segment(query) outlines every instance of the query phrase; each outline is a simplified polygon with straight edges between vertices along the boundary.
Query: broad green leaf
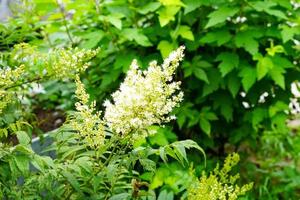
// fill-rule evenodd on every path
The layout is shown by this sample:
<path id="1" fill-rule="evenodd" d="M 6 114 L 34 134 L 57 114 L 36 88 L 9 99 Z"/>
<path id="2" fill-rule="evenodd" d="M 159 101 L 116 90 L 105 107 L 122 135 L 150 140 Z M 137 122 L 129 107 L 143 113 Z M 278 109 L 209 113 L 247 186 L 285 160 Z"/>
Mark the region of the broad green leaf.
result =
<path id="1" fill-rule="evenodd" d="M 268 57 L 264 57 L 260 59 L 259 58 L 257 65 L 257 76 L 258 80 L 261 80 L 270 70 L 271 69 L 273 68 L 273 64 L 272 60 Z"/>
<path id="2" fill-rule="evenodd" d="M 220 73 L 217 69 L 213 68 L 206 71 L 208 77 L 209 83 L 210 84 L 205 84 L 203 87 L 203 91 L 202 95 L 203 97 L 208 95 L 217 90 L 219 87 L 220 82 L 222 78 Z"/>
<path id="3" fill-rule="evenodd" d="M 176 20 L 175 19 L 176 12 L 177 13 L 180 9 L 180 7 L 178 6 L 169 6 L 161 8 L 158 12 L 159 17 L 159 21 L 162 28 L 163 27 L 172 21 Z"/>
<path id="4" fill-rule="evenodd" d="M 232 37 L 228 30 L 220 29 L 222 30 L 212 31 L 208 32 L 207 34 L 200 39 L 200 42 L 206 43 L 210 43 L 217 42 L 217 45 L 220 46 L 230 41 L 231 37 Z"/>
<path id="5" fill-rule="evenodd" d="M 18 140 L 20 144 L 24 145 L 28 145 L 29 144 L 31 140 L 27 133 L 24 131 L 17 131 L 16 134 Z"/>
<path id="6" fill-rule="evenodd" d="M 191 30 L 191 27 L 183 25 L 179 26 L 179 28 L 177 34 L 181 36 L 181 37 L 189 40 L 194 41 L 194 36 Z"/>
<path id="7" fill-rule="evenodd" d="M 142 46 L 150 46 L 152 45 L 148 38 L 139 30 L 136 28 L 127 28 L 122 30 L 122 35 L 123 35 L 130 41 L 134 41 L 138 44 Z"/>
<path id="8" fill-rule="evenodd" d="M 230 92 L 234 98 L 235 98 L 240 88 L 241 82 L 238 76 L 237 77 L 235 73 L 231 73 L 228 78 L 228 80 L 227 85 Z"/>
<path id="9" fill-rule="evenodd" d="M 171 43 L 165 40 L 161 40 L 163 41 L 160 41 L 157 47 L 157 49 L 159 49 L 163 58 L 166 58 L 169 54 L 172 50 L 173 52 L 174 47 L 175 46 Z"/>
<path id="10" fill-rule="evenodd" d="M 202 130 L 209 136 L 210 136 L 211 131 L 211 127 L 210 122 L 206 119 L 202 117 L 201 117 L 199 121 L 199 124 Z"/>
<path id="11" fill-rule="evenodd" d="M 209 83 L 209 81 L 205 71 L 203 69 L 199 68 L 193 68 L 193 74 L 199 79 L 207 83 L 208 85 Z"/>
<path id="12" fill-rule="evenodd" d="M 245 66 L 244 65 L 241 69 L 241 72 L 240 70 L 239 75 L 242 79 L 242 85 L 246 93 L 247 92 L 248 92 L 251 87 L 253 86 L 256 81 L 256 69 L 254 68 L 249 67 Z"/>
<path id="13" fill-rule="evenodd" d="M 230 17 L 234 16 L 237 12 L 238 14 L 239 8 L 235 7 L 228 7 L 222 6 L 224 7 L 221 7 L 215 11 L 214 11 L 208 15 L 209 19 L 208 23 L 206 24 L 205 28 L 208 28 L 223 22 L 225 22 L 228 17 Z"/>
<path id="14" fill-rule="evenodd" d="M 283 67 L 275 65 L 269 72 L 270 75 L 274 82 L 283 89 L 285 89 L 285 79 L 284 75 L 285 71 Z"/>
<path id="15" fill-rule="evenodd" d="M 151 13 L 149 12 L 153 12 L 158 9 L 161 5 L 161 3 L 157 2 L 151 2 L 147 4 L 142 7 L 137 9 L 138 12 L 145 15 L 146 14 Z"/>
<path id="16" fill-rule="evenodd" d="M 122 22 L 120 18 L 120 17 L 113 15 L 109 15 L 105 17 L 107 18 L 107 19 L 109 23 L 110 23 L 120 30 L 122 29 Z"/>
<path id="17" fill-rule="evenodd" d="M 96 47 L 101 40 L 102 40 L 105 35 L 104 31 L 100 30 L 96 31 L 94 31 L 83 35 L 82 38 L 86 39 L 86 41 L 84 41 L 79 45 L 83 48 L 91 49 L 92 48 Z"/>
<path id="18" fill-rule="evenodd" d="M 239 62 L 239 58 L 237 54 L 234 53 L 224 52 L 222 53 L 221 53 L 217 56 L 216 61 L 221 61 L 221 62 L 218 66 L 223 77 L 225 76 L 235 68 L 238 67 Z"/>
<path id="19" fill-rule="evenodd" d="M 160 3 L 165 6 L 184 6 L 184 4 L 180 1 L 182 0 L 159 0 Z"/>
<path id="20" fill-rule="evenodd" d="M 185 8 L 184 13 L 185 15 L 195 10 L 201 6 L 202 4 L 203 3 L 199 0 L 184 0 L 184 4 L 186 5 Z"/>
<path id="21" fill-rule="evenodd" d="M 26 175 L 27 172 L 29 172 L 29 158 L 27 156 L 21 155 L 16 155 L 13 157 L 16 164 L 16 165 L 20 171 L 23 175 Z"/>
<path id="22" fill-rule="evenodd" d="M 270 1 L 257 1 L 253 2 L 250 2 L 251 7 L 260 12 L 265 12 L 269 14 L 270 15 L 272 15 L 282 19 L 287 19 L 286 15 L 281 11 L 274 8 L 277 4 L 277 3 Z"/>
<path id="23" fill-rule="evenodd" d="M 237 33 L 234 40 L 237 47 L 242 47 L 251 54 L 253 55 L 257 53 L 258 51 L 259 44 L 255 39 L 256 36 L 257 38 L 257 32 L 253 30 L 248 30 L 246 31 L 242 31 Z"/>
<path id="24" fill-rule="evenodd" d="M 296 34 L 299 34 L 299 27 L 290 27 L 286 25 L 285 24 L 282 28 L 281 34 L 283 42 L 283 43 L 287 43 L 285 42 L 292 40 Z"/>

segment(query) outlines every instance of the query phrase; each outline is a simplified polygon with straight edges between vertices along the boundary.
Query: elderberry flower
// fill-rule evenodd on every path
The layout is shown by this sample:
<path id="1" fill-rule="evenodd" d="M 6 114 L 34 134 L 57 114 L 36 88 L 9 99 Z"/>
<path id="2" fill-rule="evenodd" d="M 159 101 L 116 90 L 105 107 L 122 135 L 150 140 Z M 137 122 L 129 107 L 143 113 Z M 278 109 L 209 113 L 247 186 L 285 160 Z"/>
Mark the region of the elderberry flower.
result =
<path id="1" fill-rule="evenodd" d="M 119 90 L 112 94 L 112 101 L 106 100 L 103 104 L 105 108 L 104 120 L 108 126 L 112 131 L 124 136 L 132 133 L 133 139 L 137 137 L 143 137 L 147 136 L 146 129 L 153 124 L 161 124 L 169 121 L 175 118 L 175 116 L 169 116 L 174 107 L 178 106 L 179 102 L 181 102 L 183 98 L 183 92 L 179 90 L 181 82 L 172 81 L 176 68 L 178 67 L 184 56 L 184 47 L 180 46 L 177 50 L 172 52 L 164 61 L 160 67 L 156 61 L 152 61 L 149 65 L 148 69 L 144 71 L 140 70 L 136 60 L 133 60 L 124 82 L 120 86 Z"/>

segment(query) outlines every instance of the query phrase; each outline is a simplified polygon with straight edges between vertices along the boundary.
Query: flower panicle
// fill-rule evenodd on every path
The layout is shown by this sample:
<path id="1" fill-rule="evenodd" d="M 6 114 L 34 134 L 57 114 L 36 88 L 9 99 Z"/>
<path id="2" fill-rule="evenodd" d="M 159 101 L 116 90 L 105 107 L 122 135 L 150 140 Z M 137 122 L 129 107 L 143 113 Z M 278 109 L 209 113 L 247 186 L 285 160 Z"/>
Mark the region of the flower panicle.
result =
<path id="1" fill-rule="evenodd" d="M 112 101 L 106 100 L 103 104 L 105 108 L 104 121 L 112 131 L 122 135 L 126 135 L 130 133 L 134 133 L 132 137 L 147 136 L 146 128 L 154 124 L 161 124 L 169 121 L 175 118 L 174 116 L 168 116 L 172 111 L 183 99 L 183 93 L 180 89 L 181 82 L 172 81 L 175 71 L 184 57 L 184 46 L 181 46 L 170 54 L 168 58 L 166 58 L 161 66 L 158 65 L 156 61 L 150 62 L 147 70 L 141 71 L 138 65 L 137 60 L 133 60 L 127 73 L 127 75 L 117 91 L 112 94 Z"/>

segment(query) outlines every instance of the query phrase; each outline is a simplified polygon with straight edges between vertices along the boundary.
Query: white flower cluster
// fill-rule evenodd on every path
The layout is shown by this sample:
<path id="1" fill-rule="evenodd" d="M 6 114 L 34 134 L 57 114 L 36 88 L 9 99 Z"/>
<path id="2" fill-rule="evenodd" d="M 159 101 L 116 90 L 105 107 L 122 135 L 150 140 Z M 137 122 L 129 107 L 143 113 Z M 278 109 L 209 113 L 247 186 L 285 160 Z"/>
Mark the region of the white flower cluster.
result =
<path id="1" fill-rule="evenodd" d="M 120 86 L 119 90 L 112 94 L 112 103 L 108 99 L 104 103 L 104 107 L 106 108 L 104 116 L 104 121 L 112 131 L 124 136 L 132 133 L 133 138 L 135 137 L 146 136 L 146 129 L 153 124 L 160 124 L 175 119 L 175 116 L 169 116 L 170 112 L 183 100 L 183 93 L 180 89 L 180 82 L 173 81 L 173 76 L 176 69 L 179 65 L 179 62 L 184 58 L 184 47 L 180 46 L 177 50 L 172 52 L 163 62 L 162 66 L 159 66 L 156 61 L 152 61 L 149 65 L 148 69 L 144 71 L 140 70 L 136 60 L 133 60 L 124 82 Z"/>

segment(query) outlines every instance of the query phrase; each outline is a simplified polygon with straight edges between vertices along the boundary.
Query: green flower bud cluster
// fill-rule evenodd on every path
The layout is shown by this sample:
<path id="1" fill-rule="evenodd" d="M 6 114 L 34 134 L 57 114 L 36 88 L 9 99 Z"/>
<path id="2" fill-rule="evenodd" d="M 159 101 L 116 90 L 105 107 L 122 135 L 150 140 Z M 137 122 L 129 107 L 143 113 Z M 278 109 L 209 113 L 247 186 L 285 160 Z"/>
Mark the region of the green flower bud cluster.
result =
<path id="1" fill-rule="evenodd" d="M 208 176 L 203 173 L 200 179 L 193 182 L 192 186 L 188 189 L 188 200 L 236 200 L 239 196 L 244 195 L 248 191 L 252 189 L 254 183 L 246 184 L 241 187 L 235 183 L 239 177 L 239 174 L 234 175 L 232 176 L 228 174 L 232 169 L 239 161 L 239 154 L 234 153 L 230 155 L 225 159 L 224 166 L 220 170 L 218 165 L 212 173 Z"/>
<path id="2" fill-rule="evenodd" d="M 95 101 L 89 103 L 89 96 L 86 92 L 83 84 L 80 80 L 79 76 L 77 75 L 75 80 L 77 88 L 76 91 L 76 97 L 80 100 L 75 104 L 77 112 L 71 117 L 70 123 L 70 127 L 78 132 L 81 138 L 84 139 L 84 143 L 88 145 L 88 146 L 92 148 L 96 148 L 103 144 L 105 136 L 104 130 L 104 126 L 102 121 L 100 118 L 101 112 L 95 110 L 96 105 Z"/>

